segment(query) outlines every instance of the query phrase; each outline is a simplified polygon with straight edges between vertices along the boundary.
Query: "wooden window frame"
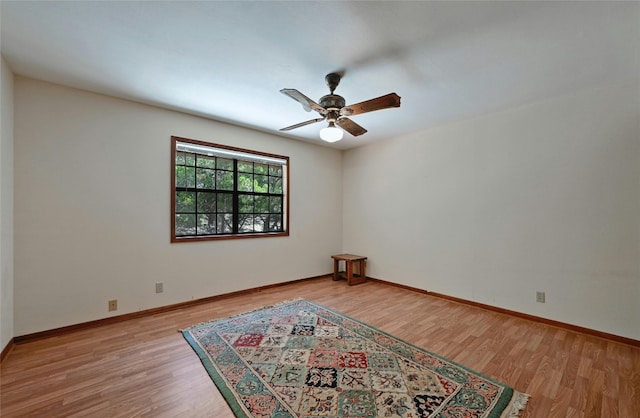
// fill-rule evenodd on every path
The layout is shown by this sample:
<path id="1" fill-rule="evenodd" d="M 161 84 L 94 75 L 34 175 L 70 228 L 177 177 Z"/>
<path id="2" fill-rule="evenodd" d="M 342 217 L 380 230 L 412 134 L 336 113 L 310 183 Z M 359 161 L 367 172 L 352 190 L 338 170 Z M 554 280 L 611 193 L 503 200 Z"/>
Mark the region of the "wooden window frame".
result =
<path id="1" fill-rule="evenodd" d="M 171 136 L 171 143 L 171 239 L 171 243 L 236 239 L 255 238 L 278 237 L 289 236 L 289 211 L 290 193 L 289 189 L 290 181 L 290 160 L 288 156 L 274 154 L 214 143 L 175 136 Z M 192 235 L 176 235 L 176 216 L 178 212 L 176 206 L 176 195 L 179 190 L 176 186 L 176 159 L 179 143 L 221 151 L 228 151 L 236 155 L 222 157 L 234 160 L 234 190 L 229 193 L 233 193 L 233 211 L 234 215 L 233 232 L 220 234 Z M 279 193 L 262 194 L 238 190 L 238 162 L 268 163 L 272 161 L 280 160 L 285 162 L 273 164 L 282 166 L 282 231 L 252 232 L 242 232 L 238 231 L 239 208 L 238 195 L 248 195 L 277 197 Z M 207 155 L 203 152 L 195 154 Z M 196 208 L 195 217 L 199 213 Z M 193 190 L 197 193 L 196 186 Z"/>

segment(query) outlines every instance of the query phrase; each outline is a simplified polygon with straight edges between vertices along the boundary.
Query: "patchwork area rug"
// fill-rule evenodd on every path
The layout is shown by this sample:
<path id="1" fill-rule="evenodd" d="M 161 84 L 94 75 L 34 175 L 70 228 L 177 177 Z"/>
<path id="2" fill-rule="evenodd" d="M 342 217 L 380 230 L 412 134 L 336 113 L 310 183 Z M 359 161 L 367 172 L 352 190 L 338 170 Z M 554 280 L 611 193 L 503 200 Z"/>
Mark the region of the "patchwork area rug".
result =
<path id="1" fill-rule="evenodd" d="M 207 371 L 237 417 L 403 417 L 407 418 L 430 417 L 500 418 L 517 416 L 527 403 L 528 396 L 437 355 L 426 351 L 343 314 L 306 300 L 299 299 L 247 313 L 194 326 L 182 331 L 185 338 L 197 353 Z"/>

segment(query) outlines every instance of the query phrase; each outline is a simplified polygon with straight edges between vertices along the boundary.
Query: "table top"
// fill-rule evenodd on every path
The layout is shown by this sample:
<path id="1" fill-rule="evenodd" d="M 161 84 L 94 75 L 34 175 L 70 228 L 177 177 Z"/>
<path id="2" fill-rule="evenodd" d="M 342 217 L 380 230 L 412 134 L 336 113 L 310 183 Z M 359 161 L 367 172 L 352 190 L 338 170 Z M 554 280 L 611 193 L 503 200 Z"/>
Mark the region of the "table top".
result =
<path id="1" fill-rule="evenodd" d="M 358 255 L 348 254 L 341 254 L 337 255 L 332 255 L 331 257 L 336 260 L 355 261 L 366 260 L 367 258 L 368 257 Z"/>

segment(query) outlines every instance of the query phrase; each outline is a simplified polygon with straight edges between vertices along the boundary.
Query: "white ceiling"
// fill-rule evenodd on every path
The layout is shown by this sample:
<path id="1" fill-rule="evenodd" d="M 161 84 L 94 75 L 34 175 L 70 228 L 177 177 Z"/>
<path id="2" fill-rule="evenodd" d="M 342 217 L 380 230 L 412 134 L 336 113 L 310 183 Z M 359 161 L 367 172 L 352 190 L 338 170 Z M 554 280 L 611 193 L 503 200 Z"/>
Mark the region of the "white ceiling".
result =
<path id="1" fill-rule="evenodd" d="M 247 1 L 217 2 L 14 1 L 1 0 L 1 54 L 16 74 L 187 112 L 319 144 L 318 132 L 326 123 L 314 124 L 282 134 L 277 129 L 317 117 L 317 113 L 306 113 L 299 104 L 278 92 L 283 88 L 295 88 L 315 100 L 328 93 L 323 77 L 330 72 L 344 69 L 345 75 L 335 93 L 344 96 L 348 105 L 396 91 L 402 98 L 402 107 L 353 116 L 353 120 L 370 131 L 356 139 L 345 133 L 345 139 L 331 146 L 344 149 L 424 129 L 447 122 L 473 117 L 595 85 L 615 82 L 640 75 L 640 2 L 399 2 L 369 1 L 303 2 Z"/>

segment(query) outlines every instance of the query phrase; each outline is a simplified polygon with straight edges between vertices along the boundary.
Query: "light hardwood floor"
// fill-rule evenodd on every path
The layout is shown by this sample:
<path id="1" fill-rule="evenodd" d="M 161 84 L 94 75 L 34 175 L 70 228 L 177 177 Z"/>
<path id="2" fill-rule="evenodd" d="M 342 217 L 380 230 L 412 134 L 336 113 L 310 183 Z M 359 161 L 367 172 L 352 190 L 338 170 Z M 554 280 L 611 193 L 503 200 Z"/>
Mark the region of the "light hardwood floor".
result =
<path id="1" fill-rule="evenodd" d="M 329 278 L 319 278 L 113 324 L 87 329 L 17 345 L 4 361 L 1 370 L 0 416 L 5 417 L 233 417 L 231 412 L 193 351 L 178 331 L 196 323 L 231 315 L 299 297 L 304 297 L 366 322 L 398 337 L 455 361 L 531 395 L 531 399 L 522 417 L 549 418 L 588 417 L 619 418 L 640 418 L 640 349 L 630 346 L 450 301 L 377 282 L 369 282 L 349 288 L 344 281 L 334 282 Z"/>

